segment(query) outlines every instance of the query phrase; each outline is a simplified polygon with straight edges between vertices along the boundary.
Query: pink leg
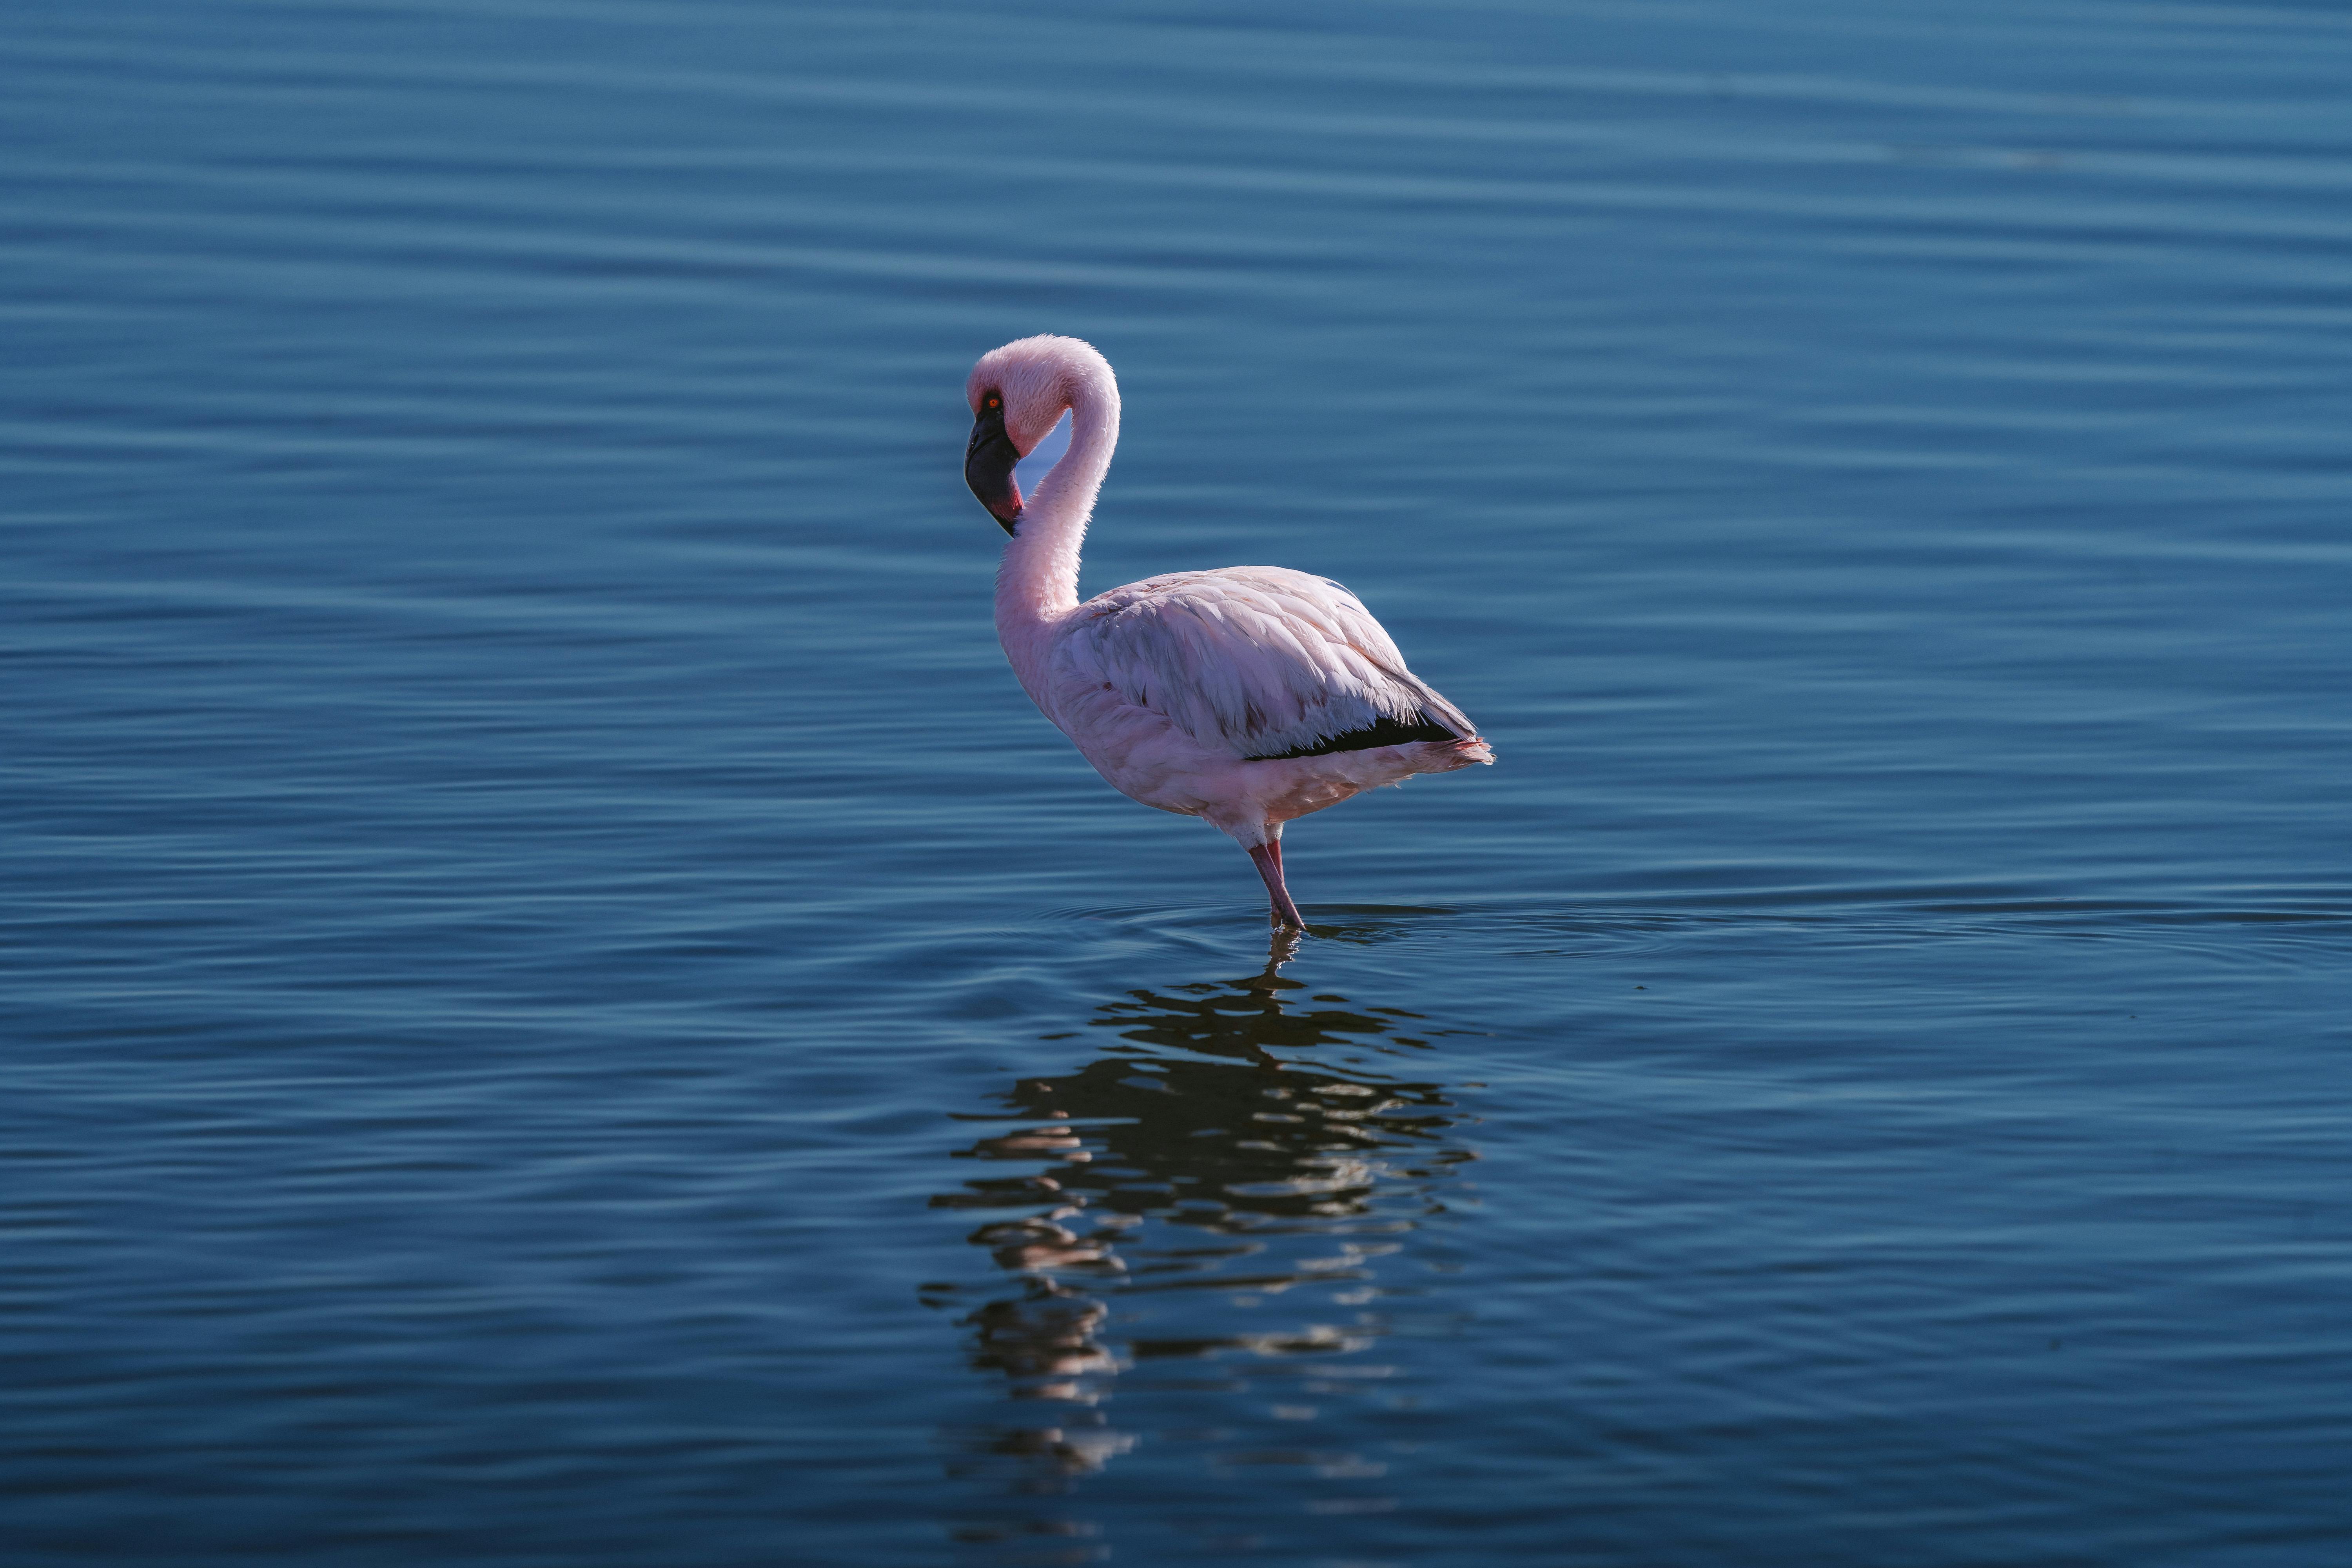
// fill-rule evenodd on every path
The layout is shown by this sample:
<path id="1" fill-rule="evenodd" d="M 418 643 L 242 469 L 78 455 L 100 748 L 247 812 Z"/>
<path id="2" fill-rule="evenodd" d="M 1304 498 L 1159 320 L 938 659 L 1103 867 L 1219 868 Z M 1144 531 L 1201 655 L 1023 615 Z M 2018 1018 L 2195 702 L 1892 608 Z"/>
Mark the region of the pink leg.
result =
<path id="1" fill-rule="evenodd" d="M 1304 929 L 1304 923 L 1285 886 L 1279 838 L 1274 838 L 1261 845 L 1249 847 L 1248 852 L 1265 881 L 1271 899 L 1271 918 L 1274 923 L 1295 929 Z"/>

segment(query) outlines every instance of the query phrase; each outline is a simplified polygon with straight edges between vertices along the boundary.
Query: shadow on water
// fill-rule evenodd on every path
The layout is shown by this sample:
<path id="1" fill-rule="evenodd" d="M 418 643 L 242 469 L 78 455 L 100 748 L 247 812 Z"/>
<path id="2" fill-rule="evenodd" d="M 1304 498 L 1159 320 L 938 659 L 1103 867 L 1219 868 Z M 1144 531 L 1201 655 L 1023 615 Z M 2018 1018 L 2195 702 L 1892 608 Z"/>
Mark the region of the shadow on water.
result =
<path id="1" fill-rule="evenodd" d="M 967 1239 L 994 1266 L 973 1283 L 925 1286 L 926 1302 L 956 1312 L 969 1364 L 999 1391 L 992 1415 L 946 1433 L 950 1474 L 1001 1500 L 958 1532 L 973 1542 L 1096 1536 L 1099 1529 L 1042 1501 L 1116 1464 L 1151 1467 L 1164 1503 L 1171 1462 L 1199 1476 L 1193 1524 L 1213 1546 L 1218 1512 L 1264 1529 L 1263 1492 L 1296 1493 L 1290 1515 L 1379 1511 L 1381 1415 L 1412 1405 L 1409 1382 L 1374 1352 L 1388 1335 L 1447 1331 L 1444 1305 L 1429 1298 L 1433 1275 L 1448 1269 L 1444 1227 L 1431 1226 L 1465 1189 L 1456 1173 L 1477 1155 L 1456 1136 L 1465 1119 L 1433 1074 L 1448 1025 L 1424 1016 L 1318 992 L 1279 973 L 1297 943 L 1279 937 L 1264 972 L 1234 980 L 1139 991 L 1099 1007 L 1086 1026 L 1109 1035 L 1093 1059 L 1071 1073 L 1018 1079 L 992 1108 L 957 1120 L 1004 1124 L 954 1152 L 981 1169 L 929 1203 L 978 1219 Z M 1311 1440 L 1318 1428 L 1347 1431 L 1346 1447 Z"/>

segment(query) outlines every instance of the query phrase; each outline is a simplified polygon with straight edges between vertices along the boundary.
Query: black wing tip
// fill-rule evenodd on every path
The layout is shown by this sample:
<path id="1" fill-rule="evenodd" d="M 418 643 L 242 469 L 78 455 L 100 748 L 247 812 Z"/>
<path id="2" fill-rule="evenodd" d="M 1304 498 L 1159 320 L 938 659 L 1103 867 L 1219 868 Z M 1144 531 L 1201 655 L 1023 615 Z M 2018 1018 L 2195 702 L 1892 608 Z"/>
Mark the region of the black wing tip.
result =
<path id="1" fill-rule="evenodd" d="M 1384 717 L 1372 724 L 1280 752 L 1257 754 L 1242 759 L 1250 761 L 1286 760 L 1365 750 L 1419 742 L 1450 742 L 1465 738 L 1451 728 L 1425 716 L 1412 723 Z"/>

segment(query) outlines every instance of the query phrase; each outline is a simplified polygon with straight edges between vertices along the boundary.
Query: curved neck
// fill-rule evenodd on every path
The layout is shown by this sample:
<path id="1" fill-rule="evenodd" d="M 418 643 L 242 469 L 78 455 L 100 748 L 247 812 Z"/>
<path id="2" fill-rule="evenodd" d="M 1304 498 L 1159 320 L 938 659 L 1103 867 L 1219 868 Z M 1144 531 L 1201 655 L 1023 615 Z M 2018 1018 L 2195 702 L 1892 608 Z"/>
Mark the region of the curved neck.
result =
<path id="1" fill-rule="evenodd" d="M 1045 630 L 1076 606 L 1081 542 L 1118 440 L 1120 407 L 1118 389 L 1107 368 L 1075 367 L 1069 395 L 1073 436 L 1068 449 L 1040 484 L 1019 518 L 1017 531 L 1006 542 L 998 574 L 995 606 L 999 636 L 1024 687 L 1036 693 L 1035 675 L 1042 675 Z"/>

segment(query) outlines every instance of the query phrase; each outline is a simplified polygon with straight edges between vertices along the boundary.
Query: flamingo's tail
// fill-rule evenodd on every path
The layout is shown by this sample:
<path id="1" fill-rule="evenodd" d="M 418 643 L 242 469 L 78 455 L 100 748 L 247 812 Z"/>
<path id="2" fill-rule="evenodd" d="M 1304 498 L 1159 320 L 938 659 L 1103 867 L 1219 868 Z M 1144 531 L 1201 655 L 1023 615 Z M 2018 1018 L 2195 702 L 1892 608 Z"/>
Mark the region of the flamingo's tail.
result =
<path id="1" fill-rule="evenodd" d="M 1484 739 L 1475 736 L 1450 741 L 1419 742 L 1415 749 L 1420 754 L 1420 771 L 1433 773 L 1452 771 L 1473 764 L 1491 765 L 1496 759 L 1491 747 Z"/>

